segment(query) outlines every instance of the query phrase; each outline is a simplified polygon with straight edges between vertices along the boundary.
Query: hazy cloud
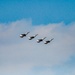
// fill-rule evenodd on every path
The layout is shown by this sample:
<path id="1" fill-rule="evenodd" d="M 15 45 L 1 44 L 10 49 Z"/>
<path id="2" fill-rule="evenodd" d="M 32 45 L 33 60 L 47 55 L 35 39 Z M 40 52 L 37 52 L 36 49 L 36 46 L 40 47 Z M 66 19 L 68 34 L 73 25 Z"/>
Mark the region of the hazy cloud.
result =
<path id="1" fill-rule="evenodd" d="M 6 72 L 7 74 L 8 75 L 13 72 L 14 73 L 10 75 L 13 75 L 15 72 L 15 75 L 20 75 L 22 74 L 23 75 L 22 72 L 23 70 L 23 73 L 28 73 L 25 75 L 29 75 L 30 69 L 34 67 L 35 66 L 40 66 L 51 67 L 57 65 L 61 65 L 65 63 L 66 62 L 71 59 L 72 56 L 75 56 L 75 23 L 72 23 L 68 25 L 65 25 L 62 21 L 61 23 L 57 23 L 51 24 L 51 23 L 47 25 L 34 25 L 33 27 L 32 22 L 31 20 L 27 20 L 23 19 L 24 20 L 18 20 L 20 21 L 13 22 L 6 24 L 0 24 L 0 62 L 1 60 L 0 65 L 0 69 L 2 74 L 2 71 L 6 71 L 3 75 L 7 75 L 5 74 Z M 46 45 L 42 42 L 38 44 L 37 42 L 36 44 L 36 41 L 37 39 L 45 37 L 45 36 L 48 37 L 44 40 L 50 40 L 48 39 L 54 38 L 54 39 L 50 44 Z M 30 34 L 27 35 L 27 37 L 26 37 L 22 39 L 18 36 L 22 33 L 28 32 L 26 31 L 30 31 Z M 35 34 L 39 33 L 37 34 L 39 34 L 36 38 L 30 41 L 28 40 L 28 36 L 34 35 Z M 41 73 L 38 75 L 46 75 L 45 73 Z M 50 72 L 51 75 L 56 75 L 52 72 Z M 22 69 L 21 74 L 18 73 Z M 16 74 L 15 69 L 17 72 L 17 74 Z M 11 72 L 9 74 L 7 72 Z M 47 70 L 46 73 L 48 72 Z"/>

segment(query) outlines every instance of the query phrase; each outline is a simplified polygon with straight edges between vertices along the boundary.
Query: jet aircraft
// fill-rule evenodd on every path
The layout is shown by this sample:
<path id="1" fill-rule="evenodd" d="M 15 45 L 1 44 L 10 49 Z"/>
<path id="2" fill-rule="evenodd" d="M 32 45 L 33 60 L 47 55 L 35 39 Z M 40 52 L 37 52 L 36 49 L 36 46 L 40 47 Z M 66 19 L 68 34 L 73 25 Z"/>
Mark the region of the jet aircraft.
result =
<path id="1" fill-rule="evenodd" d="M 46 37 L 43 37 L 45 38 L 39 39 L 38 38 L 37 43 L 39 43 L 43 41 Z"/>
<path id="2" fill-rule="evenodd" d="M 26 35 L 30 33 L 31 32 L 28 32 L 24 34 L 20 34 L 20 38 L 22 38 L 26 36 Z"/>
<path id="3" fill-rule="evenodd" d="M 31 40 L 34 39 L 38 34 L 28 37 L 30 41 Z"/>
<path id="4" fill-rule="evenodd" d="M 51 42 L 54 38 L 50 39 L 52 40 L 48 40 L 43 43 L 46 44 L 47 44 Z"/>

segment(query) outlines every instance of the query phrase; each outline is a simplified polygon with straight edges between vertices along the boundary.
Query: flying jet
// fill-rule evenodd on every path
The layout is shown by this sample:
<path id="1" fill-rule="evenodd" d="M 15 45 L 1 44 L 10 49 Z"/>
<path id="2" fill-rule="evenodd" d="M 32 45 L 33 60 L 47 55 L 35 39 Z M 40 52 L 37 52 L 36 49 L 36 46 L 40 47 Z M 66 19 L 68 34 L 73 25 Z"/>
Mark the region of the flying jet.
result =
<path id="1" fill-rule="evenodd" d="M 31 40 L 34 39 L 38 34 L 28 37 L 30 41 Z"/>
<path id="2" fill-rule="evenodd" d="M 39 43 L 43 41 L 46 37 L 43 37 L 45 38 L 39 39 L 38 38 L 37 43 Z"/>
<path id="3" fill-rule="evenodd" d="M 52 40 L 48 40 L 43 43 L 46 44 L 47 44 L 51 42 L 54 38 L 50 39 Z"/>
<path id="4" fill-rule="evenodd" d="M 24 34 L 20 34 L 20 38 L 22 38 L 26 36 L 26 35 L 30 33 L 31 32 L 28 32 Z"/>

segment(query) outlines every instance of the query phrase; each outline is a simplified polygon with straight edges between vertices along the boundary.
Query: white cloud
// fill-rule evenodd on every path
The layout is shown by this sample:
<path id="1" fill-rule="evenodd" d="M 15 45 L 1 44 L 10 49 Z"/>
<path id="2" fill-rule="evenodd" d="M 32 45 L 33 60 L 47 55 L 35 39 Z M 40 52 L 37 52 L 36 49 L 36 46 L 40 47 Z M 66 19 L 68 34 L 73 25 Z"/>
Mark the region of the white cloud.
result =
<path id="1" fill-rule="evenodd" d="M 75 55 L 75 46 L 74 45 L 75 45 L 75 40 L 74 39 L 75 39 L 75 23 L 72 23 L 68 25 L 65 25 L 62 21 L 61 23 L 48 24 L 48 25 L 38 25 L 38 26 L 34 26 L 32 25 L 31 20 L 25 20 L 23 19 L 23 20 L 19 20 L 20 21 L 13 22 L 8 24 L 0 24 L 0 60 L 1 60 L 0 65 L 1 66 L 0 69 L 2 69 L 3 68 L 3 70 L 0 71 L 4 71 L 4 68 L 7 72 L 8 68 L 11 70 L 10 72 L 12 71 L 13 68 L 15 68 L 15 65 L 16 65 L 17 69 L 18 70 L 18 67 L 19 67 L 19 70 L 20 70 L 20 68 L 26 69 L 26 71 L 30 72 L 27 70 L 27 67 L 28 67 L 28 69 L 30 69 L 33 68 L 34 66 L 46 66 L 46 67 L 51 67 L 56 65 L 61 65 L 64 64 L 64 62 L 67 62 L 68 60 L 70 60 L 70 57 Z M 54 40 L 50 44 L 47 45 L 43 44 L 43 42 L 42 43 L 37 44 L 36 41 L 38 38 L 41 38 L 47 36 L 47 38 L 44 40 L 51 39 L 51 38 L 54 38 Z M 21 33 L 25 33 L 25 32 L 30 31 L 31 33 L 27 35 L 27 37 L 24 38 L 23 39 L 19 38 L 19 34 L 21 34 Z M 38 33 L 39 34 L 36 38 L 30 41 L 28 40 L 28 36 L 34 35 L 33 35 Z M 50 72 L 52 74 L 53 73 L 53 75 L 56 75 L 53 72 L 52 73 Z M 9 67 L 7 68 L 7 66 L 10 66 L 10 68 Z M 41 74 L 43 75 L 43 73 L 40 74 L 39 75 L 41 75 Z M 20 75 L 20 74 L 17 74 L 17 75 Z M 17 64 L 19 64 L 18 66 Z M 15 71 L 14 69 L 13 71 Z M 29 75 L 29 74 L 26 74 Z M 20 66 L 20 67 L 19 66 Z M 6 70 L 7 69 L 7 70 Z M 47 72 L 47 71 L 46 71 Z M 4 74 L 5 75 L 5 74 Z M 9 75 L 9 74 L 8 74 Z M 45 74 L 44 75 L 45 75 Z"/>

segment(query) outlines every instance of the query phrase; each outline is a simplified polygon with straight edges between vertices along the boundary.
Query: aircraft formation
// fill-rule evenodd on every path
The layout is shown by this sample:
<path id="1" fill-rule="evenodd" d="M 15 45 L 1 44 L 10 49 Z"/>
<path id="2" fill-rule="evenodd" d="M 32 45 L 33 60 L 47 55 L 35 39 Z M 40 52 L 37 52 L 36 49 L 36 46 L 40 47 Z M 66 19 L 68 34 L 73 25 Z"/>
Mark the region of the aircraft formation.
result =
<path id="1" fill-rule="evenodd" d="M 20 34 L 20 38 L 23 38 L 27 36 L 30 32 L 26 32 L 28 33 Z M 35 38 L 38 34 L 34 34 L 36 35 L 30 36 L 29 35 L 28 39 L 31 40 Z M 44 44 L 47 44 L 51 42 L 54 38 L 52 38 L 52 39 L 44 41 Z M 43 41 L 46 37 L 42 38 L 41 38 L 37 40 L 37 43 L 39 43 Z"/>

